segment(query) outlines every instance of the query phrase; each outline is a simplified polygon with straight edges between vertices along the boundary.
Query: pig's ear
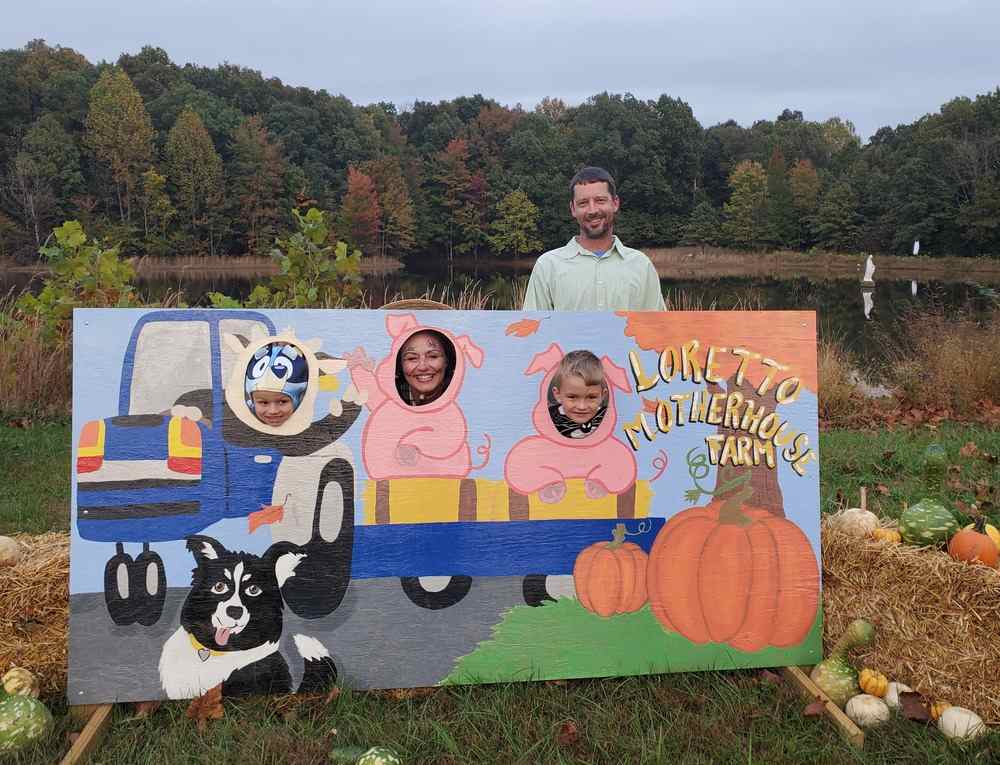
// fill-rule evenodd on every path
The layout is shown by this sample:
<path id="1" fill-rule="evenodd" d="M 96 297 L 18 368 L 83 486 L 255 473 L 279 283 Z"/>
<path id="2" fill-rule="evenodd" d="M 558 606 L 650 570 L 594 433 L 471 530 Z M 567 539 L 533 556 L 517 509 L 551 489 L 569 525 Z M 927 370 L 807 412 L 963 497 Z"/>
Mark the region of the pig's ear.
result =
<path id="1" fill-rule="evenodd" d="M 565 355 L 557 343 L 553 343 L 544 351 L 535 355 L 525 372 L 526 375 L 532 375 L 539 371 L 548 371 L 556 366 Z"/>
<path id="2" fill-rule="evenodd" d="M 395 338 L 408 331 L 418 326 L 417 318 L 411 314 L 398 315 L 390 314 L 386 318 L 386 324 L 387 330 L 391 337 Z"/>
<path id="3" fill-rule="evenodd" d="M 626 392 L 630 390 L 626 373 L 624 369 L 616 364 L 606 355 L 602 357 L 601 362 L 606 378 L 610 385 L 618 388 Z"/>
<path id="4" fill-rule="evenodd" d="M 456 343 L 462 353 L 466 355 L 474 367 L 480 368 L 483 362 L 484 354 L 483 350 L 478 346 L 467 336 L 463 335 L 456 338 Z"/>

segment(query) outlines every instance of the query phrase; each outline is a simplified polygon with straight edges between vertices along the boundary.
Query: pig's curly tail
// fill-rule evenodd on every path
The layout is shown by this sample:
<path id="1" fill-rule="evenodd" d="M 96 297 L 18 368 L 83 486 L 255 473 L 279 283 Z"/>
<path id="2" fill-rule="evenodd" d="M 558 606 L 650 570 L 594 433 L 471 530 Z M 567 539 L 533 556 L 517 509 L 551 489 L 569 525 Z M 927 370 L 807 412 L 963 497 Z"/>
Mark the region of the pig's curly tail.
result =
<path id="1" fill-rule="evenodd" d="M 477 465 L 471 466 L 470 470 L 479 470 L 485 467 L 488 463 L 490 459 L 492 442 L 489 434 L 485 433 L 483 434 L 485 443 L 476 448 L 476 453 L 483 456 L 483 462 Z"/>

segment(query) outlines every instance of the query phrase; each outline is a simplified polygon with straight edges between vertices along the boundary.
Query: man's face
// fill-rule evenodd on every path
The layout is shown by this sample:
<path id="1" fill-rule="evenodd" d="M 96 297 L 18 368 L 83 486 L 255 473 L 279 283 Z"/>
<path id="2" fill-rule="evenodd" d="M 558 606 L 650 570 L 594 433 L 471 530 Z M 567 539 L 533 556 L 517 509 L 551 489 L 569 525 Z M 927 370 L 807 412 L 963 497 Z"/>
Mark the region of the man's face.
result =
<path id="1" fill-rule="evenodd" d="M 601 239 L 612 232 L 614 220 L 619 207 L 619 199 L 611 195 L 607 182 L 600 181 L 584 184 L 577 184 L 574 188 L 574 198 L 570 205 L 570 211 L 579 224 L 581 237 L 591 239 Z"/>

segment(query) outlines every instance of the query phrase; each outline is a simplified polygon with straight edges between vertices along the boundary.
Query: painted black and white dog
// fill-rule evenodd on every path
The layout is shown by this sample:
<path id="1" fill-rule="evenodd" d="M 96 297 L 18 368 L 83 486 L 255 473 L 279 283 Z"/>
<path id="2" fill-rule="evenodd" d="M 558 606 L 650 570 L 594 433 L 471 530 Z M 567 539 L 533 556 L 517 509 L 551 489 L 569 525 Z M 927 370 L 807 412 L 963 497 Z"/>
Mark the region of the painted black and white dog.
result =
<path id="1" fill-rule="evenodd" d="M 169 699 L 195 698 L 221 683 L 224 696 L 291 692 L 292 681 L 288 665 L 278 649 L 283 627 L 283 602 L 281 590 L 306 554 L 290 543 L 276 543 L 262 556 L 226 550 L 217 540 L 198 534 L 187 539 L 187 548 L 195 558 L 191 589 L 182 608 L 179 628 L 164 644 L 159 664 L 160 683 Z M 336 679 L 336 667 L 327 650 L 316 638 L 295 634 L 293 641 L 304 662 L 304 673 L 297 692 L 324 690 Z"/>

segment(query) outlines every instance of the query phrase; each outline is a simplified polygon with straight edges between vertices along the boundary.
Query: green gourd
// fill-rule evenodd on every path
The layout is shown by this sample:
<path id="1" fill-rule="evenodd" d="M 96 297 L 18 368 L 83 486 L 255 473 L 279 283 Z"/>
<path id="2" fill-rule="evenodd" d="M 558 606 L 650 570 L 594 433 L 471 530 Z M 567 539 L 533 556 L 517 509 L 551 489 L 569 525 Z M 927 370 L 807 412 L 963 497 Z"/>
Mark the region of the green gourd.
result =
<path id="1" fill-rule="evenodd" d="M 935 499 L 926 498 L 905 510 L 900 516 L 899 529 L 903 540 L 909 544 L 924 546 L 943 544 L 960 528 L 953 514 L 945 506 Z"/>
<path id="2" fill-rule="evenodd" d="M 403 761 L 397 753 L 389 747 L 381 746 L 375 746 L 366 751 L 357 761 L 357 765 L 403 765 Z"/>
<path id="3" fill-rule="evenodd" d="M 25 749 L 43 739 L 53 728 L 53 719 L 49 709 L 41 702 L 29 695 L 7 695 L 0 703 L 0 756 Z"/>
<path id="4" fill-rule="evenodd" d="M 853 648 L 869 644 L 874 637 L 874 626 L 866 620 L 857 619 L 850 624 L 832 649 L 829 656 L 814 667 L 810 675 L 812 680 L 834 703 L 843 709 L 849 699 L 861 692 L 858 680 L 858 673 L 847 660 L 846 654 Z"/>

